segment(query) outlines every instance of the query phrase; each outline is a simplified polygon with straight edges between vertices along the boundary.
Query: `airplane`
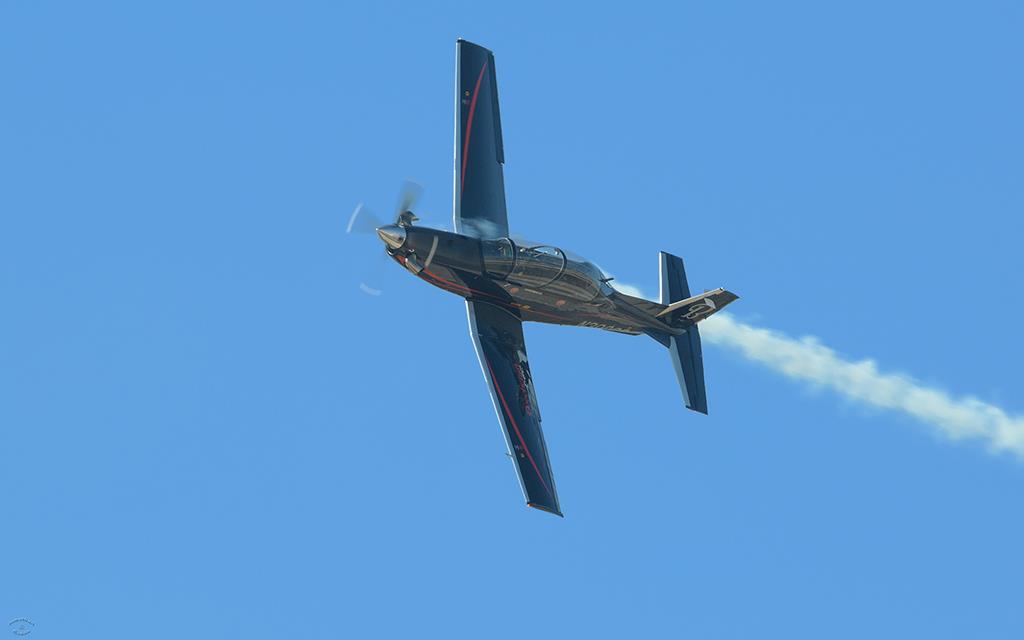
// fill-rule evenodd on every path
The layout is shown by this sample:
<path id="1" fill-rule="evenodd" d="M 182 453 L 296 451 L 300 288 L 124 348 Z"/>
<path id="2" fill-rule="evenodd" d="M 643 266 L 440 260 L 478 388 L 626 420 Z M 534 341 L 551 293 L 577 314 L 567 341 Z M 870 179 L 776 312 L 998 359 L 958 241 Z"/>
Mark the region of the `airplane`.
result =
<path id="1" fill-rule="evenodd" d="M 541 424 L 541 417 L 524 339 L 524 321 L 597 328 L 622 334 L 650 336 L 668 349 L 687 408 L 707 415 L 701 342 L 697 324 L 738 298 L 722 288 L 693 295 L 689 288 L 682 259 L 665 252 L 660 253 L 660 303 L 618 292 L 595 264 L 559 248 L 518 239 L 509 232 L 503 175 L 504 158 L 494 55 L 484 47 L 459 38 L 456 43 L 454 232 L 414 225 L 419 220 L 411 210 L 412 197 L 404 196 L 395 223 L 374 227 L 389 256 L 421 280 L 465 299 L 471 336 L 527 506 L 563 517 Z M 360 211 L 358 207 L 349 223 L 349 232 Z"/>

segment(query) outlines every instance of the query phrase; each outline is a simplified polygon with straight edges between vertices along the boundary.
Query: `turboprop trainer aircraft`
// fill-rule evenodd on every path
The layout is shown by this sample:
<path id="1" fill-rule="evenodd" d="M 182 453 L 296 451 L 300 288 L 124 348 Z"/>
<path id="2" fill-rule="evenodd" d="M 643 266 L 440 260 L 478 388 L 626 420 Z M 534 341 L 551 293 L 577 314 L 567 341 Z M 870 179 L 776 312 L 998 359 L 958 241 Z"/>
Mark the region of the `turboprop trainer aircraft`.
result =
<path id="1" fill-rule="evenodd" d="M 655 302 L 621 293 L 609 284 L 610 279 L 594 264 L 554 246 L 523 241 L 510 236 L 503 182 L 504 159 L 494 57 L 490 50 L 460 39 L 456 45 L 454 233 L 413 224 L 419 219 L 410 211 L 412 199 L 403 199 L 396 222 L 375 228 L 391 258 L 422 280 L 465 298 L 471 336 L 527 505 L 562 516 L 545 440 L 522 327 L 528 321 L 598 328 L 619 333 L 650 336 L 668 349 L 688 409 L 707 414 L 707 406 L 698 323 L 738 298 L 722 288 L 693 295 L 688 286 L 682 259 L 664 252 L 660 254 L 660 302 Z M 349 231 L 360 212 L 358 208 L 349 224 Z"/>

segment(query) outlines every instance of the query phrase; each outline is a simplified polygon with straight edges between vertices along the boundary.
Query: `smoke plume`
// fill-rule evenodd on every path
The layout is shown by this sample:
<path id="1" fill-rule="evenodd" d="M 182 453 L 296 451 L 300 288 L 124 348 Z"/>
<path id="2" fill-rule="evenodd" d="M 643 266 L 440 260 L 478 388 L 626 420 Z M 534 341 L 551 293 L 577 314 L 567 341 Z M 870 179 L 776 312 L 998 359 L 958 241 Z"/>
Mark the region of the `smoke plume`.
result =
<path id="1" fill-rule="evenodd" d="M 881 371 L 872 359 L 855 361 L 846 359 L 813 337 L 793 338 L 772 330 L 746 324 L 726 313 L 718 313 L 701 324 L 701 334 L 705 341 L 737 351 L 745 357 L 787 377 L 829 389 L 859 404 L 905 414 L 928 426 L 938 435 L 953 440 L 976 440 L 996 452 L 1008 452 L 1024 459 L 1024 417 L 1008 415 L 1003 409 L 972 397 L 955 397 L 939 389 L 929 387 L 902 373 Z"/>

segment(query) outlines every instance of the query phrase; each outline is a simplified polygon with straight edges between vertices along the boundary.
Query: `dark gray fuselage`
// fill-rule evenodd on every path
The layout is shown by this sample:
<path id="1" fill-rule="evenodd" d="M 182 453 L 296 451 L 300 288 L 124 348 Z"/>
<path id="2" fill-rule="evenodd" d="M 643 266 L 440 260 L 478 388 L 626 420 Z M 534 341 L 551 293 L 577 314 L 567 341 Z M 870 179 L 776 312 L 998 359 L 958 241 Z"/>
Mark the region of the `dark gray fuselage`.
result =
<path id="1" fill-rule="evenodd" d="M 400 246 L 387 249 L 394 259 L 422 279 L 442 289 L 475 301 L 492 303 L 509 311 L 521 320 L 557 324 L 592 327 L 620 333 L 637 335 L 649 330 L 674 334 L 681 333 L 634 303 L 643 301 L 620 294 L 608 284 L 608 278 L 592 263 L 551 246 L 517 242 L 508 238 L 484 239 L 423 227 L 409 226 L 401 228 L 404 240 Z"/>

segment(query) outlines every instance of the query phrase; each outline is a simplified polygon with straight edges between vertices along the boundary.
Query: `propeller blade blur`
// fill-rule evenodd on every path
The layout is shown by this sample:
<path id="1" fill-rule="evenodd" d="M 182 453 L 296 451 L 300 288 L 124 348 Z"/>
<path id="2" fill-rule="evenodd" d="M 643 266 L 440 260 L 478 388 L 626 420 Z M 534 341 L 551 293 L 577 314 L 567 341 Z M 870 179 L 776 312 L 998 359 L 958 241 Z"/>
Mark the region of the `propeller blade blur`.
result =
<path id="1" fill-rule="evenodd" d="M 411 211 L 423 193 L 423 186 L 407 179 L 403 184 L 398 202 L 398 206 L 396 212 L 396 217 L 407 211 Z"/>
<path id="2" fill-rule="evenodd" d="M 387 263 L 391 261 L 390 257 L 386 252 L 382 251 L 377 256 L 377 258 L 364 263 L 358 288 L 364 293 L 371 296 L 378 297 L 382 295 L 383 291 L 379 283 L 387 277 Z"/>
<path id="3" fill-rule="evenodd" d="M 346 228 L 346 233 L 362 233 L 360 234 L 372 233 L 379 227 L 386 224 L 366 208 L 363 203 L 359 203 L 351 215 Z"/>

